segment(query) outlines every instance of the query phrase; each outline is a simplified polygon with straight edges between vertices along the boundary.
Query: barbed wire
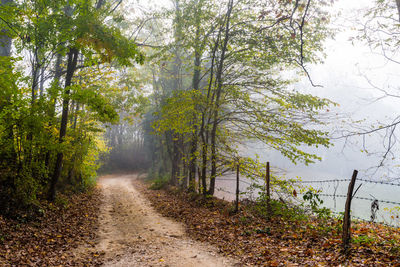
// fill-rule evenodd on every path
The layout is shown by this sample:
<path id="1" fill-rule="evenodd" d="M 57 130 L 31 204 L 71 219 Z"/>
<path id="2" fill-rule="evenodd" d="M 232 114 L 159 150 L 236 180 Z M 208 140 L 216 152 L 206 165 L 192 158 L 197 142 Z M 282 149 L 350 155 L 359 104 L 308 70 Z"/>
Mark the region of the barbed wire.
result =
<path id="1" fill-rule="evenodd" d="M 395 224 L 392 224 L 380 221 L 372 221 L 358 216 L 352 215 L 351 214 L 351 218 L 357 220 L 370 223 L 379 224 L 391 227 L 400 228 L 400 226 Z M 217 188 L 217 191 L 219 191 L 230 194 L 231 195 L 235 195 L 237 194 L 227 190 L 225 190 L 222 188 Z M 322 194 L 318 194 L 321 196 L 333 196 L 346 198 L 348 196 L 344 195 L 340 195 Z M 338 212 L 334 210 L 331 210 L 332 214 L 335 214 L 339 216 L 343 216 L 343 214 L 342 212 Z M 389 201 L 381 200 L 377 200 L 383 203 L 400 204 L 400 203 Z M 376 200 L 371 198 L 358 197 L 352 197 L 355 198 L 365 200 Z M 299 193 L 300 195 L 304 193 Z"/>
<path id="2" fill-rule="evenodd" d="M 235 193 L 225 190 L 221 188 L 217 188 L 217 191 L 219 191 L 227 193 L 233 195 L 237 195 Z"/>
<path id="3" fill-rule="evenodd" d="M 295 181 L 291 180 L 292 183 L 297 184 L 304 184 L 309 183 L 307 184 L 318 183 L 336 183 L 336 186 L 338 186 L 340 182 L 350 182 L 352 179 L 331 179 L 327 180 L 317 180 Z M 377 201 L 380 203 L 384 203 L 396 205 L 400 206 L 400 202 L 379 199 L 359 196 L 354 196 L 351 198 L 356 199 L 363 200 L 372 202 Z M 371 180 L 363 178 L 356 179 L 357 182 L 380 184 L 394 186 L 400 186 L 400 184 L 390 182 Z M 368 220 L 357 216 L 351 215 L 351 219 L 360 220 L 366 222 L 375 223 L 379 224 L 393 227 L 400 228 L 400 225 L 391 224 L 384 222 L 380 221 L 380 222 Z M 347 198 L 347 195 L 340 194 L 336 194 L 336 187 L 335 190 L 335 194 L 320 193 L 317 195 L 327 197 L 333 197 L 336 207 L 336 197 L 341 198 Z M 236 181 L 236 178 L 217 178 L 217 180 L 228 181 Z M 221 188 L 216 190 L 218 190 L 232 195 L 236 194 Z M 240 182 L 251 186 L 254 182 L 253 183 L 239 179 L 239 183 Z M 340 215 L 341 213 L 332 210 L 332 213 Z M 306 193 L 297 193 L 300 195 L 304 195 Z M 294 199 L 299 199 L 298 197 Z"/>
<path id="4" fill-rule="evenodd" d="M 222 180 L 231 181 L 236 181 L 236 179 L 234 178 L 217 178 L 216 181 L 222 181 L 220 180 L 224 181 Z M 249 185 L 253 185 L 251 183 L 243 180 L 240 180 L 239 178 L 239 182 L 242 183 Z"/>
<path id="5" fill-rule="evenodd" d="M 396 228 L 400 228 L 400 226 L 395 224 L 391 224 L 386 222 L 380 221 L 372 221 L 358 216 L 352 215 L 350 215 L 351 218 L 356 220 L 365 222 L 370 223 L 383 225 Z M 343 213 L 335 211 L 331 211 L 332 213 L 337 215 L 339 216 L 343 216 Z"/>
<path id="6" fill-rule="evenodd" d="M 363 197 L 353 196 L 352 199 L 357 199 L 371 201 L 377 200 L 381 203 L 385 203 L 397 205 L 400 205 L 400 202 L 391 201 L 387 200 L 384 200 L 372 198 Z M 335 194 L 318 193 L 318 196 L 335 197 L 347 198 L 347 195 L 337 194 L 333 195 Z M 297 193 L 300 195 L 306 194 L 304 193 Z"/>
<path id="7" fill-rule="evenodd" d="M 347 198 L 347 195 L 337 194 L 332 194 L 320 193 L 319 196 L 333 197 L 334 198 L 336 197 Z M 385 203 L 389 204 L 400 205 L 400 202 L 392 201 L 388 200 L 376 199 L 381 203 Z M 369 198 L 365 197 L 353 196 L 353 199 L 357 199 L 371 201 L 377 200 L 374 198 Z M 220 178 L 216 180 L 235 181 L 237 180 L 233 178 Z M 330 181 L 338 182 L 343 181 L 349 181 L 349 179 L 343 179 L 341 180 L 327 180 Z M 252 185 L 251 183 L 243 180 L 239 180 L 240 182 L 248 185 Z M 303 193 L 298 193 L 301 194 L 305 194 Z"/>
<path id="8" fill-rule="evenodd" d="M 324 183 L 341 182 L 348 182 L 351 180 L 349 179 L 332 179 L 330 180 L 314 180 L 298 181 L 293 181 L 293 183 L 320 183 Z"/>
<path id="9" fill-rule="evenodd" d="M 355 180 L 357 181 L 361 181 L 371 183 L 380 184 L 389 185 L 396 186 L 400 186 L 400 184 L 399 183 L 385 182 L 383 181 L 369 180 L 362 178 L 358 179 Z"/>
<path id="10" fill-rule="evenodd" d="M 293 179 L 288 181 L 295 184 L 300 183 L 300 184 L 307 183 L 324 183 L 343 182 L 349 182 L 352 180 L 350 179 L 337 179 L 317 180 L 310 180 L 298 181 L 294 181 Z M 368 183 L 381 184 L 385 185 L 398 186 L 400 187 L 400 183 L 389 182 L 385 181 L 371 180 L 363 178 L 357 178 L 356 181 L 360 181 Z M 217 178 L 217 180 L 237 180 L 234 178 Z M 241 180 L 239 181 L 243 181 L 245 183 L 249 184 L 251 183 Z M 258 175 L 254 175 L 260 178 L 264 178 Z"/>
<path id="11" fill-rule="evenodd" d="M 330 194 L 320 193 L 319 196 L 331 197 L 335 198 L 336 197 L 347 198 L 347 195 L 335 194 Z M 400 202 L 393 201 L 380 199 L 377 199 L 381 204 L 382 203 L 392 204 L 396 205 L 400 205 Z M 363 197 L 353 196 L 353 199 L 357 199 L 364 200 L 373 201 L 377 198 L 373 198 Z M 343 179 L 341 180 L 322 180 L 323 183 L 324 182 L 333 182 L 350 181 L 350 179 Z M 236 179 L 234 178 L 218 178 L 217 181 L 236 181 Z M 239 180 L 240 183 L 243 183 L 248 185 L 252 185 L 251 183 L 243 180 Z M 305 182 L 321 182 L 322 181 L 304 181 Z M 363 180 L 362 181 L 370 181 L 368 180 Z M 305 193 L 299 193 L 301 195 Z M 234 194 L 235 193 L 229 192 L 230 193 Z M 360 181 L 362 180 L 360 178 L 359 182 Z M 299 182 L 303 182 L 303 181 L 299 181 Z"/>
<path id="12" fill-rule="evenodd" d="M 315 180 L 297 181 L 293 181 L 293 183 L 302 183 L 324 183 L 343 182 L 349 182 L 352 180 L 350 179 L 330 179 L 328 180 Z M 398 183 L 387 182 L 383 181 L 369 180 L 363 178 L 360 178 L 356 179 L 356 182 L 360 181 L 370 183 L 381 184 L 385 185 L 400 186 L 400 184 Z"/>
<path id="13" fill-rule="evenodd" d="M 389 204 L 400 205 L 400 202 L 391 201 L 387 200 L 383 200 L 371 198 L 361 197 L 354 196 L 352 197 L 356 199 L 365 200 L 372 201 L 377 200 L 381 203 L 387 203 Z"/>

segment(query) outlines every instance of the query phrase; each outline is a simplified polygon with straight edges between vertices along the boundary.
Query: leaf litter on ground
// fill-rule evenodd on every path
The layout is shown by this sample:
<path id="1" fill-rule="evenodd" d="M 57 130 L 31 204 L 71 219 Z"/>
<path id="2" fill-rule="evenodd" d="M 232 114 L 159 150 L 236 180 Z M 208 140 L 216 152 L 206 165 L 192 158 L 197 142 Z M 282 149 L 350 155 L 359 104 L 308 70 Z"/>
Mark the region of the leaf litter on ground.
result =
<path id="1" fill-rule="evenodd" d="M 100 266 L 102 262 L 102 255 L 105 253 L 95 250 L 98 225 L 99 205 L 101 201 L 100 189 L 96 188 L 87 193 L 72 194 L 71 196 L 62 196 L 62 201 L 51 203 L 44 201 L 40 202 L 43 212 L 43 216 L 29 221 L 25 221 L 5 218 L 0 216 L 0 266 Z"/>
<path id="2" fill-rule="evenodd" d="M 341 221 L 336 219 L 322 220 L 315 218 L 310 218 L 306 221 L 292 221 L 279 217 L 274 217 L 268 220 L 257 215 L 242 206 L 240 212 L 236 214 L 230 214 L 231 203 L 215 198 L 207 199 L 172 188 L 161 190 L 150 190 L 146 184 L 135 181 L 137 187 L 151 202 L 155 209 L 165 216 L 171 217 L 186 224 L 187 233 L 194 239 L 211 243 L 217 247 L 220 253 L 231 256 L 241 261 L 243 265 L 254 266 L 400 266 L 400 229 L 366 222 L 352 222 L 353 240 L 349 256 L 345 256 L 342 251 L 341 240 Z"/>

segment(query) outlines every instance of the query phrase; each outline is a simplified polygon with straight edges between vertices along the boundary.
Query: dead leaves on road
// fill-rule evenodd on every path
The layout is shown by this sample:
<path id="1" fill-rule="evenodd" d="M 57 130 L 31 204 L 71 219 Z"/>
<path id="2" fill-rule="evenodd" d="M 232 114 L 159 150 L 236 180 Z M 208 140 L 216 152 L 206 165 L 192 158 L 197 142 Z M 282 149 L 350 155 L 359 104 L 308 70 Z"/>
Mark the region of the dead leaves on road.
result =
<path id="1" fill-rule="evenodd" d="M 188 234 L 195 239 L 211 243 L 218 247 L 219 252 L 237 258 L 244 264 L 254 266 L 349 266 L 400 266 L 400 230 L 366 223 L 360 223 L 353 225 L 353 241 L 351 254 L 347 259 L 341 252 L 341 228 L 337 221 L 329 221 L 321 229 L 321 223 L 316 220 L 307 222 L 290 222 L 281 218 L 277 218 L 267 221 L 244 211 L 230 217 L 227 211 L 230 204 L 224 201 L 215 199 L 205 200 L 174 191 L 153 191 L 148 189 L 143 185 L 136 185 L 148 198 L 156 209 L 165 216 L 172 217 L 186 224 Z"/>

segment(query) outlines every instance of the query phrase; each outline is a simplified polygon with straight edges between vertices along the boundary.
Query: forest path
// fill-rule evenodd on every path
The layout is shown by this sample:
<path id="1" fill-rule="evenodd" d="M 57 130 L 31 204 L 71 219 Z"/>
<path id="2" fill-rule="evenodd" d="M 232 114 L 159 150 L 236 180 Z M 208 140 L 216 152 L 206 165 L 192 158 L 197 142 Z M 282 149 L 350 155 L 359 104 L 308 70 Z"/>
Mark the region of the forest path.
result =
<path id="1" fill-rule="evenodd" d="M 101 177 L 98 182 L 102 189 L 104 202 L 101 208 L 100 221 L 100 240 L 97 249 L 105 251 L 105 266 L 177 266 L 181 267 L 198 266 L 235 266 L 235 261 L 216 254 L 217 248 L 192 240 L 186 236 L 183 225 L 170 219 L 163 217 L 154 210 L 144 196 L 135 189 L 132 180 L 137 178 L 136 174 L 130 175 L 110 175 Z"/>

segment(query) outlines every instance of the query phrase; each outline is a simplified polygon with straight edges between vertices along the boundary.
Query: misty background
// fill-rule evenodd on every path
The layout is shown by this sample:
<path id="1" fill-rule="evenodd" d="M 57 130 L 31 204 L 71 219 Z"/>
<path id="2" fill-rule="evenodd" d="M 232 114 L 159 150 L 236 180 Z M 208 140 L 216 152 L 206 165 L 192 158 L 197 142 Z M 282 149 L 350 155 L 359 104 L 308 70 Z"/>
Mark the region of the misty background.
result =
<path id="1" fill-rule="evenodd" d="M 340 179 L 350 179 L 354 169 L 359 171 L 358 178 L 400 184 L 400 174 L 398 158 L 399 149 L 396 145 L 395 133 L 389 152 L 387 136 L 396 129 L 390 128 L 369 134 L 360 134 L 392 123 L 397 120 L 399 99 L 385 96 L 385 92 L 397 93 L 399 81 L 400 65 L 386 59 L 379 48 L 372 48 L 356 39 L 366 20 L 363 15 L 369 7 L 373 7 L 374 2 L 366 0 L 358 1 L 339 0 L 334 2 L 332 10 L 333 16 L 331 27 L 337 31 L 335 37 L 326 41 L 325 46 L 326 57 L 323 64 L 306 66 L 313 83 L 320 86 L 314 87 L 305 75 L 296 83 L 290 86 L 295 90 L 331 100 L 338 105 L 331 107 L 326 117 L 325 129 L 331 133 L 332 146 L 328 148 L 323 147 L 311 149 L 302 147 L 305 151 L 317 154 L 321 160 L 307 166 L 301 163 L 295 164 L 279 153 L 257 142 L 249 142 L 240 148 L 245 156 L 258 156 L 261 162 L 270 161 L 274 174 L 288 178 L 299 178 L 307 181 Z M 147 127 L 136 123 L 133 131 L 119 132 L 123 127 L 111 126 L 108 130 L 108 136 L 123 153 L 111 153 L 107 156 L 114 164 L 120 162 L 115 166 L 106 166 L 111 169 L 127 169 L 147 166 L 145 154 L 141 154 L 143 141 L 134 142 L 140 146 L 131 148 L 127 141 L 132 138 L 137 141 L 141 136 L 140 127 Z M 384 200 L 399 201 L 400 187 L 369 183 L 363 183 L 356 196 Z M 136 1 L 131 3 L 137 7 L 135 17 L 141 12 L 146 13 L 146 9 L 158 9 L 172 6 L 171 1 Z M 346 194 L 348 182 L 337 184 L 311 184 L 323 194 Z M 353 215 L 369 220 L 371 201 L 353 200 Z M 345 199 L 327 197 L 323 197 L 324 205 L 338 212 L 343 210 Z M 392 209 L 394 205 L 381 202 L 377 220 L 391 223 L 390 214 L 385 208 Z M 218 184 L 219 188 L 226 191 L 234 192 L 234 183 L 220 180 Z M 232 200 L 229 195 L 221 191 L 217 195 Z M 151 86 L 144 89 L 151 92 Z M 132 154 L 132 149 L 138 152 Z M 240 187 L 245 190 L 245 184 Z"/>

